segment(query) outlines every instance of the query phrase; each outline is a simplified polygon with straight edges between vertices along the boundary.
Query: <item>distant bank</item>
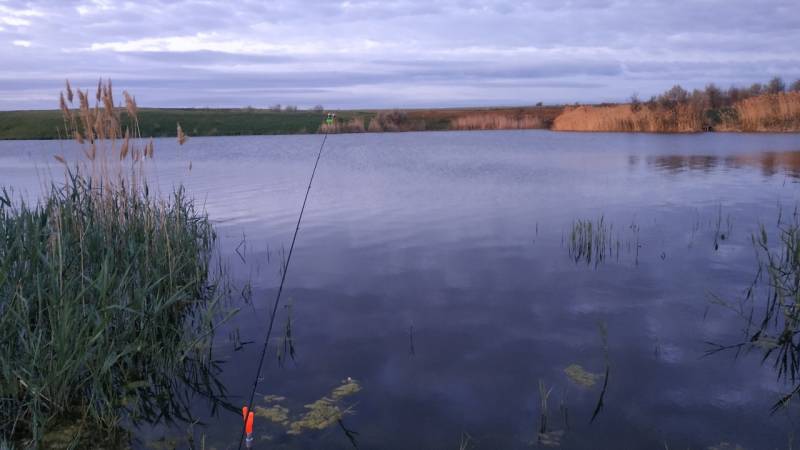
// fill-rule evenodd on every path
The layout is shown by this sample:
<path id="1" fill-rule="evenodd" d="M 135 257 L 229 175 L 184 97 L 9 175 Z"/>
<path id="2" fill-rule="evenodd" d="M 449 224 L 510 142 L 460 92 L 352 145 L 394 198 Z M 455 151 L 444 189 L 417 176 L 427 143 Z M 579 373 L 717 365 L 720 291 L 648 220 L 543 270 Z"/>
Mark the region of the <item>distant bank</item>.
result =
<path id="1" fill-rule="evenodd" d="M 800 92 L 759 93 L 751 95 L 738 94 L 732 98 L 727 92 L 717 96 L 713 90 L 688 92 L 676 87 L 643 103 L 634 97 L 630 103 L 575 106 L 539 106 L 508 108 L 419 109 L 407 110 L 358 110 L 336 111 L 336 120 L 333 125 L 324 124 L 327 112 L 298 110 L 282 111 L 249 108 L 233 109 L 139 109 L 141 136 L 172 137 L 176 136 L 176 122 L 190 136 L 264 135 L 329 132 L 337 133 L 467 130 L 524 129 L 551 129 L 557 131 L 640 132 L 686 133 L 708 131 L 775 132 L 800 132 Z M 0 111 L 0 139 L 63 139 L 64 122 L 60 110 L 44 110 L 40 111 Z"/>
<path id="2" fill-rule="evenodd" d="M 256 109 L 252 108 L 230 109 L 166 109 L 140 108 L 138 116 L 142 136 L 155 137 L 176 137 L 176 123 L 180 123 L 183 130 L 191 136 L 275 135 L 280 134 L 302 134 L 323 132 L 342 133 L 400 131 L 427 131 L 493 129 L 549 128 L 559 114 L 563 111 L 563 107 L 535 106 L 531 107 L 507 108 L 427 109 L 397 110 L 338 110 L 328 111 Z M 0 111 L 0 139 L 63 139 L 64 125 L 61 110 L 37 110 L 33 111 Z M 327 112 L 336 113 L 336 121 L 332 126 L 324 125 Z"/>

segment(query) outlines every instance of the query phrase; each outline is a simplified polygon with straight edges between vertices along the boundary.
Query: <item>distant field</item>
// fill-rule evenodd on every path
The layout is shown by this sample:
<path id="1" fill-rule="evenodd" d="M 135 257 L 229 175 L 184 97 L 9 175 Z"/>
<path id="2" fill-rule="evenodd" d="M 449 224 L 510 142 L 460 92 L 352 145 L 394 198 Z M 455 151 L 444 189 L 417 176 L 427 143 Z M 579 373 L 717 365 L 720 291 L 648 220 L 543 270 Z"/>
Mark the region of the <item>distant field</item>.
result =
<path id="1" fill-rule="evenodd" d="M 192 136 L 253 135 L 315 133 L 325 117 L 324 113 L 309 111 L 280 111 L 252 109 L 157 109 L 141 108 L 139 112 L 139 121 L 142 135 L 150 137 L 167 137 L 176 135 L 176 124 L 180 123 L 185 132 Z M 14 111 L 0 112 L 0 139 L 59 139 L 59 130 L 63 134 L 64 125 L 60 110 L 44 110 L 42 111 Z M 367 114 L 353 111 L 341 114 L 346 117 L 358 114 Z"/>
<path id="2" fill-rule="evenodd" d="M 191 136 L 259 135 L 317 133 L 328 112 L 304 111 L 279 111 L 260 109 L 162 109 L 141 108 L 138 113 L 142 136 L 169 137 L 176 135 L 176 124 L 180 123 L 184 131 Z M 333 132 L 439 130 L 462 129 L 533 128 L 547 128 L 561 111 L 561 107 L 526 107 L 519 108 L 420 109 L 397 111 L 360 110 L 336 111 L 337 122 L 345 126 L 329 130 Z M 36 111 L 0 111 L 0 139 L 58 139 L 64 128 L 61 112 L 57 110 L 40 110 Z M 353 123 L 360 123 L 361 127 L 347 126 Z M 369 130 L 369 124 L 374 121 L 373 127 Z"/>

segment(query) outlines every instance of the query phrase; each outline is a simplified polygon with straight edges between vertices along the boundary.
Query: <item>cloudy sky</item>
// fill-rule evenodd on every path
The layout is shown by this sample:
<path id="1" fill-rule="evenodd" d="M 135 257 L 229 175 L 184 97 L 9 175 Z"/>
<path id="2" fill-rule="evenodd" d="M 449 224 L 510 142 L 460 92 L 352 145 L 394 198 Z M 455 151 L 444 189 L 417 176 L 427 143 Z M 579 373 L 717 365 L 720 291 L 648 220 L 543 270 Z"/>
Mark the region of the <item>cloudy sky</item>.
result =
<path id="1" fill-rule="evenodd" d="M 134 93 L 140 106 L 267 106 L 277 103 L 309 107 L 319 103 L 329 107 L 412 107 L 618 101 L 636 92 L 645 98 L 678 83 L 691 88 L 713 81 L 725 86 L 763 81 L 777 74 L 790 81 L 800 77 L 800 6 L 797 0 L 486 0 L 482 1 L 390 0 L 227 1 L 195 0 L 160 1 L 64 0 L 36 1 L 0 0 L 0 110 L 57 107 L 57 96 L 66 77 L 81 86 L 90 87 L 101 76 Z"/>

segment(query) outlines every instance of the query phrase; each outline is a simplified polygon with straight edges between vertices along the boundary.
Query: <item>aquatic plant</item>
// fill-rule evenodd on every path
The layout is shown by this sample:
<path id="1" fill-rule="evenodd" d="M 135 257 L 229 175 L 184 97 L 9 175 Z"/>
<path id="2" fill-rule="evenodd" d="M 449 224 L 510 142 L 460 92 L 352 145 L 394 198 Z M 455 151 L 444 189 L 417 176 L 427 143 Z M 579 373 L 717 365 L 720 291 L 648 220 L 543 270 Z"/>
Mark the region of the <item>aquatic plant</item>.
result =
<path id="1" fill-rule="evenodd" d="M 594 262 L 595 267 L 608 257 L 615 253 L 618 259 L 620 251 L 621 241 L 613 239 L 613 225 L 608 225 L 605 221 L 604 216 L 601 217 L 595 221 L 591 220 L 578 220 L 573 223 L 569 238 L 569 255 L 577 262 L 582 260 L 589 264 Z"/>
<path id="2" fill-rule="evenodd" d="M 361 385 L 355 380 L 348 378 L 326 395 L 309 404 L 304 405 L 305 412 L 300 414 L 292 414 L 289 408 L 283 405 L 287 400 L 284 396 L 270 395 L 263 397 L 267 407 L 257 406 L 254 409 L 256 416 L 265 418 L 271 422 L 280 426 L 290 435 L 298 435 L 310 430 L 323 430 L 337 423 L 343 428 L 352 442 L 352 438 L 348 432 L 353 433 L 342 426 L 341 419 L 346 415 L 352 413 L 352 407 L 341 404 L 345 399 L 361 391 Z"/>
<path id="3" fill-rule="evenodd" d="M 601 339 L 605 365 L 605 370 L 603 378 L 603 385 L 597 403 L 590 420 L 590 423 L 594 422 L 604 405 L 605 396 L 607 392 L 610 369 L 610 361 L 608 347 L 608 339 L 607 326 L 605 322 L 604 322 L 599 325 L 599 331 Z"/>
<path id="4" fill-rule="evenodd" d="M 743 299 L 736 303 L 712 295 L 712 301 L 736 312 L 745 321 L 744 334 L 741 342 L 731 345 L 711 344 L 713 348 L 706 353 L 711 354 L 725 350 L 748 351 L 753 350 L 762 352 L 762 363 L 770 359 L 779 379 L 795 386 L 773 405 L 773 412 L 787 405 L 793 397 L 800 395 L 800 213 L 796 208 L 787 222 L 780 213 L 777 225 L 777 243 L 771 237 L 763 223 L 758 233 L 752 235 L 752 240 L 757 256 L 757 272 Z"/>
<path id="5" fill-rule="evenodd" d="M 49 446 L 48 440 L 66 437 L 70 445 L 89 446 L 87 439 L 99 436 L 118 439 L 124 421 L 189 420 L 188 396 L 192 391 L 216 398 L 224 394 L 224 388 L 213 378 L 217 367 L 211 359 L 211 335 L 221 319 L 221 286 L 209 278 L 211 254 L 216 236 L 206 214 L 198 211 L 181 186 L 165 199 L 150 191 L 145 176 L 144 158 L 153 158 L 153 144 L 139 142 L 135 100 L 125 94 L 131 120 L 123 133 L 119 109 L 114 107 L 110 82 L 98 85 L 96 106 L 89 107 L 88 92 L 78 91 L 79 109 L 74 112 L 65 105 L 74 97 L 70 85 L 61 100 L 65 127 L 82 147 L 85 158 L 72 164 L 59 154 L 56 159 L 64 165 L 64 183 L 52 182 L 35 204 L 16 199 L 5 187 L 0 198 L 0 418 L 1 435 L 21 446 Z"/>
<path id="6" fill-rule="evenodd" d="M 725 219 L 725 225 L 723 229 L 722 208 L 720 204 L 714 228 L 714 249 L 718 250 L 721 242 L 725 241 L 730 239 L 732 232 L 732 222 L 730 214 L 727 215 Z"/>
<path id="7" fill-rule="evenodd" d="M 467 450 L 474 447 L 472 446 L 473 439 L 471 435 L 465 432 L 462 432 L 459 444 L 459 450 Z"/>
<path id="8" fill-rule="evenodd" d="M 117 426 L 123 409 L 134 419 L 147 416 L 162 392 L 153 379 L 165 373 L 190 375 L 209 368 L 207 356 L 219 299 L 208 279 L 210 253 L 215 236 L 207 217 L 197 211 L 182 189 L 178 189 L 169 201 L 156 200 L 145 189 L 138 191 L 98 188 L 82 175 L 71 172 L 68 185 L 53 187 L 38 205 L 15 204 L 5 189 L 0 204 L 0 392 L 5 407 L 0 411 L 0 427 L 6 435 L 39 439 L 47 432 L 50 423 L 65 416 L 79 417 L 107 429 Z"/>
<path id="9" fill-rule="evenodd" d="M 540 410 L 540 417 L 539 436 L 541 440 L 543 434 L 547 433 L 548 429 L 548 403 L 549 397 L 552 391 L 552 387 L 548 389 L 543 380 L 540 379 L 538 386 L 539 390 Z"/>

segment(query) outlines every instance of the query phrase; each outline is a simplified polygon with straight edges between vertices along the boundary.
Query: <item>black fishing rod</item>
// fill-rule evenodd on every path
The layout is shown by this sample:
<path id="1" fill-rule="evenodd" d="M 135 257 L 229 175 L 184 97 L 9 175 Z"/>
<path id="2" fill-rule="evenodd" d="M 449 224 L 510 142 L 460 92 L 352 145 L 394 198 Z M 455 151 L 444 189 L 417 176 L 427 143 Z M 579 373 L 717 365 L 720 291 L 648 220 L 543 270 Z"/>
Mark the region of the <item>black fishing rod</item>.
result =
<path id="1" fill-rule="evenodd" d="M 243 425 L 238 448 L 240 450 L 247 434 L 248 446 L 252 440 L 252 405 L 255 393 L 262 369 L 280 300 L 293 251 L 310 191 L 328 134 L 327 127 L 323 140 L 320 146 L 307 187 L 305 195 L 300 211 L 287 257 L 282 272 L 281 279 L 274 303 L 272 312 L 254 380 L 250 396 L 247 404 L 243 409 Z M 325 123 L 332 126 L 335 115 L 329 113 Z"/>

